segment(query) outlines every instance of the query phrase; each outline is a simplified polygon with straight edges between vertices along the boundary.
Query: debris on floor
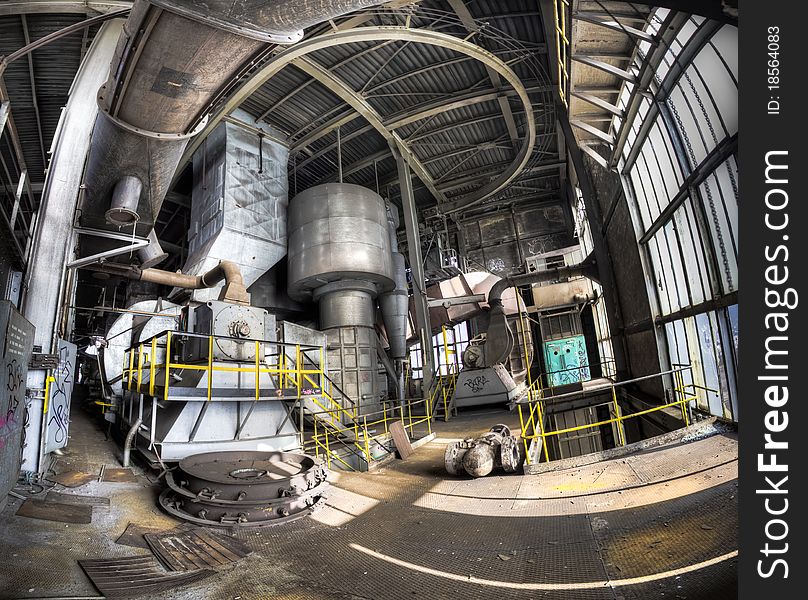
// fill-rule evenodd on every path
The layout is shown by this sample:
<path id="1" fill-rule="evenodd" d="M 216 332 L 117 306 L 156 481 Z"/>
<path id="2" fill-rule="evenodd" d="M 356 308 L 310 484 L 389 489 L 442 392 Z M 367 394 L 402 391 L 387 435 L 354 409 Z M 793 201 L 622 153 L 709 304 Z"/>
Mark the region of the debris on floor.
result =
<path id="1" fill-rule="evenodd" d="M 153 594 L 159 592 L 168 591 L 180 586 L 199 581 L 213 574 L 214 571 L 205 569 L 192 571 L 174 572 L 165 571 L 154 557 L 141 555 L 111 559 L 80 560 L 79 564 L 98 590 L 108 598 L 119 598 Z"/>
<path id="2" fill-rule="evenodd" d="M 217 568 L 229 565 L 248 555 L 251 551 L 246 544 L 226 534 L 201 528 L 187 529 L 178 529 L 158 534 L 148 533 L 143 535 L 150 548 L 161 562 L 169 569 L 175 571 L 186 571 L 196 569 Z"/>
<path id="3" fill-rule="evenodd" d="M 104 497 L 92 496 L 62 493 L 51 491 L 45 497 L 45 501 L 65 504 L 80 505 L 86 505 L 91 507 L 106 508 L 110 507 L 110 498 Z"/>
<path id="4" fill-rule="evenodd" d="M 73 488 L 82 486 L 97 478 L 95 474 L 81 471 L 68 471 L 48 477 L 49 479 L 66 487 Z"/>
<path id="5" fill-rule="evenodd" d="M 21 505 L 16 512 L 16 515 L 38 519 L 68 523 L 81 524 L 89 524 L 92 520 L 92 506 L 88 505 L 83 505 L 69 504 L 40 499 L 28 498 Z"/>
<path id="6" fill-rule="evenodd" d="M 118 468 L 104 467 L 101 476 L 100 480 L 104 482 L 121 483 L 137 483 L 138 481 L 137 476 L 128 468 Z"/>
<path id="7" fill-rule="evenodd" d="M 158 534 L 164 531 L 162 528 L 142 526 L 135 523 L 129 523 L 124 531 L 115 541 L 117 544 L 144 549 L 149 549 L 149 546 L 144 537 L 145 534 Z"/>

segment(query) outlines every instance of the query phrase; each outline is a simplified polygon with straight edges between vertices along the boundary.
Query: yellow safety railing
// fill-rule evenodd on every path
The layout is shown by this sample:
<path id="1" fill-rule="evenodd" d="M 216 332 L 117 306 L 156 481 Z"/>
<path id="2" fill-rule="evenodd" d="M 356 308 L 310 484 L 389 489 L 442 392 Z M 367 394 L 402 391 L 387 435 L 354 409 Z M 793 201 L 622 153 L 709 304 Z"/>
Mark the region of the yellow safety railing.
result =
<path id="1" fill-rule="evenodd" d="M 541 440 L 545 462 L 549 460 L 546 438 L 616 423 L 619 445 L 626 445 L 625 429 L 623 423 L 628 420 L 676 406 L 681 410 L 682 419 L 685 427 L 690 425 L 689 403 L 697 400 L 697 396 L 690 389 L 708 389 L 694 384 L 684 384 L 683 372 L 692 368 L 688 365 L 653 375 L 633 379 L 618 383 L 612 382 L 608 385 L 612 394 L 611 407 L 612 418 L 583 425 L 550 431 L 544 430 L 544 420 L 545 408 L 543 396 L 536 399 L 528 399 L 517 404 L 520 422 L 522 440 L 524 444 L 527 464 L 530 464 L 530 456 L 529 447 L 533 440 Z M 629 414 L 623 414 L 617 396 L 617 388 L 641 381 L 667 376 L 672 375 L 673 383 L 674 401 Z M 604 391 L 607 387 L 601 387 L 598 391 Z"/>
<path id="2" fill-rule="evenodd" d="M 553 0 L 555 23 L 555 39 L 556 43 L 557 75 L 560 97 L 565 106 L 568 106 L 569 78 L 568 65 L 570 57 L 570 21 L 570 4 L 569 0 Z"/>
<path id="3" fill-rule="evenodd" d="M 606 372 L 605 365 L 614 365 L 614 359 L 607 359 L 597 363 L 589 363 L 563 369 L 557 369 L 540 373 L 537 378 L 533 381 L 532 386 L 533 390 L 544 398 L 549 397 L 554 395 L 557 389 L 562 388 L 562 389 L 571 384 L 590 380 L 591 372 L 594 367 L 600 367 L 601 372 Z M 554 385 L 552 376 L 557 374 L 570 372 L 573 371 L 578 371 L 578 380 L 560 384 Z M 606 376 L 601 376 L 605 379 L 613 381 L 612 377 Z"/>
<path id="4" fill-rule="evenodd" d="M 389 440 L 381 439 L 380 434 L 373 433 L 383 430 L 385 437 L 390 431 L 390 424 L 399 420 L 411 438 L 415 437 L 413 428 L 426 423 L 427 435 L 432 433 L 432 417 L 430 403 L 425 399 L 407 399 L 403 401 L 382 401 L 382 409 L 354 417 L 334 400 L 330 400 L 337 408 L 329 409 L 317 400 L 312 399 L 321 410 L 316 412 L 308 411 L 314 417 L 314 432 L 312 439 L 317 457 L 323 455 L 329 468 L 333 459 L 348 469 L 354 470 L 353 466 L 337 454 L 335 450 L 337 446 L 347 447 L 351 452 L 359 456 L 369 465 L 374 459 L 371 445 L 384 447 Z M 417 406 L 424 404 L 424 414 L 417 414 Z M 347 415 L 350 420 L 346 423 L 340 420 Z"/>
<path id="5" fill-rule="evenodd" d="M 452 365 L 447 365 L 447 373 L 441 373 L 441 366 L 437 367 L 433 375 L 434 384 L 428 394 L 428 405 L 432 411 L 441 401 L 444 413 L 444 421 L 448 421 L 451 414 L 451 401 L 455 390 L 458 373 L 458 370 Z"/>
<path id="6" fill-rule="evenodd" d="M 322 347 L 261 340 L 255 340 L 166 331 L 131 347 L 125 352 L 122 385 L 129 391 L 167 400 L 171 399 L 172 375 L 184 370 L 203 371 L 207 375 L 206 400 L 214 399 L 214 374 L 219 372 L 254 374 L 254 400 L 261 399 L 261 375 L 276 379 L 275 389 L 279 398 L 302 401 L 303 411 L 313 417 L 314 429 L 313 440 L 316 454 L 325 456 L 329 466 L 334 459 L 347 468 L 353 467 L 333 451 L 337 445 L 348 446 L 369 464 L 373 459 L 371 446 L 388 443 L 372 432 L 382 429 L 388 435 L 392 421 L 399 420 L 412 438 L 415 427 L 426 423 L 427 433 L 432 434 L 432 404 L 427 399 L 382 402 L 382 410 L 360 415 L 356 405 L 328 376 L 323 369 L 324 359 Z M 216 361 L 214 350 L 216 343 L 229 341 L 254 345 L 254 356 L 248 360 Z M 191 339 L 207 350 L 191 362 L 179 362 L 173 359 L 172 348 Z M 424 404 L 423 414 L 419 414 L 419 404 Z M 268 348 L 277 348 L 277 352 L 267 352 Z M 165 351 L 162 361 L 157 357 Z M 345 400 L 345 406 L 336 396 Z M 307 403 L 317 409 L 311 410 Z"/>
<path id="7" fill-rule="evenodd" d="M 276 379 L 282 397 L 295 398 L 305 397 L 317 393 L 327 394 L 322 388 L 326 377 L 322 367 L 322 347 L 270 341 L 197 334 L 186 332 L 165 331 L 133 346 L 125 352 L 122 380 L 124 387 L 130 391 L 169 400 L 171 396 L 172 374 L 183 370 L 204 371 L 207 376 L 206 397 L 209 402 L 213 396 L 215 373 L 236 373 L 253 374 L 254 399 L 259 401 L 261 394 L 261 378 L 263 374 Z M 215 344 L 228 341 L 239 342 L 244 346 L 254 343 L 254 357 L 243 360 L 216 361 L 214 350 Z M 172 360 L 172 343 L 175 349 L 178 342 L 186 343 L 190 340 L 208 348 L 205 353 L 192 362 L 185 363 Z M 315 363 L 308 354 L 320 352 L 320 361 Z M 158 350 L 164 351 L 163 362 L 158 362 Z M 266 352 L 267 347 L 279 349 L 276 353 Z M 144 373 L 148 373 L 148 380 L 144 379 Z M 287 355 L 294 352 L 294 358 Z"/>

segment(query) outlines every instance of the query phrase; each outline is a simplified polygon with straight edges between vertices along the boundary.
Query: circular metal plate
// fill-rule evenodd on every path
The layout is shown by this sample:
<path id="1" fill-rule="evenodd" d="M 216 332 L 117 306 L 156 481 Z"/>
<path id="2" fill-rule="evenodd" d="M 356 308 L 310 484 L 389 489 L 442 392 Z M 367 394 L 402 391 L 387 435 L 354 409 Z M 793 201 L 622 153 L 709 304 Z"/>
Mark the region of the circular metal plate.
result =
<path id="1" fill-rule="evenodd" d="M 213 483 L 228 485 L 258 484 L 291 479 L 316 466 L 316 460 L 303 454 L 279 452 L 214 452 L 193 455 L 181 460 L 179 464 L 180 469 L 189 476 Z"/>

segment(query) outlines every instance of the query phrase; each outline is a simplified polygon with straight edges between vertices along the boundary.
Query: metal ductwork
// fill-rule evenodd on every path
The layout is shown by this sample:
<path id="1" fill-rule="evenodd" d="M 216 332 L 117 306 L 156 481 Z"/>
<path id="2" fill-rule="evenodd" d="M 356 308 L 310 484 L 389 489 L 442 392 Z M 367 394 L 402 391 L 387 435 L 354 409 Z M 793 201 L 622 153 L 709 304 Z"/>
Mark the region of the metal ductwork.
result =
<path id="1" fill-rule="evenodd" d="M 388 233 L 390 242 L 395 288 L 380 295 L 379 300 L 379 305 L 389 346 L 389 355 L 395 362 L 395 372 L 390 374 L 396 382 L 397 398 L 403 401 L 405 395 L 404 386 L 404 362 L 407 352 L 407 334 L 409 303 L 409 299 L 406 275 L 406 268 L 404 255 L 398 251 L 397 231 L 400 221 L 397 207 L 387 200 Z"/>
<path id="2" fill-rule="evenodd" d="M 392 257 L 395 288 L 380 295 L 379 303 L 388 340 L 390 357 L 401 362 L 406 356 L 407 348 L 406 337 L 409 305 L 408 290 L 406 276 L 405 258 L 398 248 L 397 232 L 400 222 L 397 207 L 388 201 L 386 204 L 388 216 L 388 232 Z"/>
<path id="3" fill-rule="evenodd" d="M 270 135 L 259 134 L 227 121 L 219 125 L 193 155 L 193 187 L 188 241 L 189 255 L 182 272 L 195 275 L 208 271 L 223 260 L 237 263 L 248 288 L 285 256 L 287 251 L 288 149 L 284 142 Z M 192 294 L 193 300 L 203 302 L 217 297 L 214 289 L 200 289 Z"/>
<path id="4" fill-rule="evenodd" d="M 166 286 L 192 290 L 214 288 L 224 280 L 224 284 L 219 293 L 218 300 L 238 304 L 248 305 L 250 301 L 250 296 L 245 287 L 243 278 L 238 265 L 230 261 L 222 261 L 214 267 L 201 275 L 192 275 L 151 268 L 142 269 L 130 266 L 107 264 L 102 267 L 88 267 L 139 281 L 142 281 Z"/>
<path id="5" fill-rule="evenodd" d="M 108 79 L 98 92 L 99 112 L 95 122 L 80 202 L 82 227 L 115 231 L 130 226 L 136 236 L 150 236 L 169 186 L 189 139 L 203 128 L 210 107 L 266 49 L 267 44 L 291 44 L 301 39 L 304 28 L 365 7 L 381 3 L 377 0 L 136 0 L 118 43 Z M 82 247 L 84 256 L 109 247 L 110 242 L 87 238 Z"/>
<path id="6" fill-rule="evenodd" d="M 328 362 L 330 375 L 347 396 L 359 405 L 360 412 L 370 412 L 378 409 L 380 384 L 376 360 L 378 343 L 375 328 L 375 298 L 396 288 L 396 277 L 391 250 L 387 211 L 384 200 L 372 190 L 352 184 L 330 183 L 307 189 L 293 198 L 289 205 L 289 263 L 288 288 L 290 296 L 297 300 L 313 299 L 319 303 L 320 323 L 328 338 Z"/>
<path id="7" fill-rule="evenodd" d="M 148 236 L 149 245 L 138 250 L 138 257 L 141 263 L 141 268 L 147 269 L 156 266 L 168 258 L 168 254 L 164 251 L 157 237 L 156 231 L 152 230 Z"/>
<path id="8" fill-rule="evenodd" d="M 490 307 L 489 324 L 485 343 L 477 348 L 478 354 L 474 360 L 474 367 L 492 367 L 496 364 L 505 362 L 513 350 L 514 344 L 514 335 L 509 326 L 502 300 L 503 293 L 507 288 L 547 281 L 556 281 L 567 278 L 584 276 L 594 280 L 599 279 L 595 259 L 590 255 L 587 259 L 576 265 L 554 268 L 543 271 L 530 273 L 503 278 L 492 287 L 488 296 L 488 303 Z"/>

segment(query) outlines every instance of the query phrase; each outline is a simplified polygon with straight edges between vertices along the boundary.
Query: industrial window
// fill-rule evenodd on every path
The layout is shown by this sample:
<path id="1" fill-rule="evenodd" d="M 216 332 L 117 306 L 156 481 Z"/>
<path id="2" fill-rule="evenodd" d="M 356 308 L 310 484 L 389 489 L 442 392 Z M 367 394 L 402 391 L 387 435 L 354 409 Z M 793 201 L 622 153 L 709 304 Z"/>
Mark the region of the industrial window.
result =
<path id="1" fill-rule="evenodd" d="M 671 364 L 691 364 L 694 372 L 688 383 L 699 387 L 699 408 L 722 417 L 737 419 L 735 377 L 737 329 L 737 308 L 715 308 L 734 304 L 734 293 L 738 291 L 738 193 L 737 136 L 738 127 L 737 54 L 737 28 L 693 16 L 687 20 L 669 46 L 648 89 L 641 92 L 630 83 L 625 84 L 618 98 L 618 107 L 627 108 L 634 93 L 643 93 L 638 114 L 630 124 L 619 167 L 632 212 L 648 280 L 654 315 L 666 321 L 665 334 Z M 659 8 L 649 22 L 648 32 L 658 31 L 669 11 Z M 634 67 L 640 68 L 651 48 L 647 43 L 638 45 Z M 621 123 L 612 122 L 616 132 Z"/>
<path id="2" fill-rule="evenodd" d="M 459 372 L 462 362 L 462 355 L 469 343 L 468 323 L 464 322 L 447 328 L 433 336 L 432 342 L 435 364 L 438 368 L 440 374 L 445 375 Z M 410 348 L 409 354 L 411 374 L 412 379 L 423 379 L 423 353 L 419 342 Z"/>

